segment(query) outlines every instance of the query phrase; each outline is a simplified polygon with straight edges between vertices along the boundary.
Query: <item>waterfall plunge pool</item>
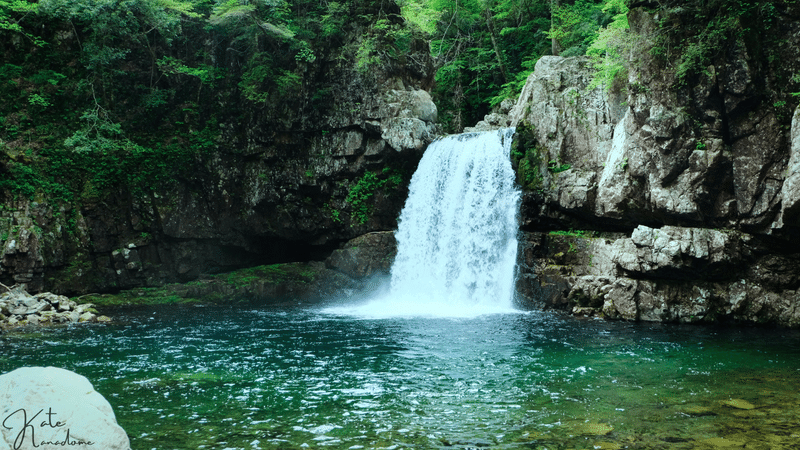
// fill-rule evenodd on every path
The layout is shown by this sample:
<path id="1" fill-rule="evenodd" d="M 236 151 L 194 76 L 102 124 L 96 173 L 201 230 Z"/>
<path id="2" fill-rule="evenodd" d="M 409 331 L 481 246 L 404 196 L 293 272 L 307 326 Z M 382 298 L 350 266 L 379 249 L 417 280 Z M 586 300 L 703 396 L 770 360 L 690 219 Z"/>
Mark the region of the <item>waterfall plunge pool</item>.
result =
<path id="1" fill-rule="evenodd" d="M 119 424 L 129 433 L 133 449 L 452 449 L 704 449 L 733 448 L 794 449 L 800 440 L 800 333 L 792 331 L 710 328 L 577 320 L 535 312 L 512 312 L 519 193 L 508 158 L 513 129 L 447 137 L 430 145 L 412 179 L 398 229 L 398 253 L 392 268 L 391 287 L 383 296 L 363 305 L 338 305 L 329 309 L 264 309 L 220 307 L 174 307 L 119 310 L 116 324 L 38 330 L 28 335 L 10 333 L 0 336 L 0 372 L 33 365 L 62 367 L 86 376 L 114 407 Z"/>
<path id="2" fill-rule="evenodd" d="M 391 448 L 594 449 L 637 448 L 642 449 L 795 448 L 800 436 L 800 332 L 787 330 L 746 329 L 585 321 L 537 312 L 487 315 L 466 319 L 398 318 L 372 319 L 326 313 L 319 310 L 210 307 L 153 307 L 118 310 L 116 324 L 44 329 L 25 334 L 9 333 L 0 336 L 0 373 L 32 365 L 63 367 L 88 377 L 113 406 L 119 422 L 131 437 L 132 449 L 366 449 Z"/>

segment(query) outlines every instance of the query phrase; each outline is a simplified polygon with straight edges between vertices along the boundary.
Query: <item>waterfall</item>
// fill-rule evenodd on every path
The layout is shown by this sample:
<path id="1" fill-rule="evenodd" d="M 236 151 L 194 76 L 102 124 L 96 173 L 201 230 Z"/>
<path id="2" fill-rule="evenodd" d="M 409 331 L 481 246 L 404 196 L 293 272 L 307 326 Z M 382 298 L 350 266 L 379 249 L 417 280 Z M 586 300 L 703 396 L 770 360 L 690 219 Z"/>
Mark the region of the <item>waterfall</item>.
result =
<path id="1" fill-rule="evenodd" d="M 359 307 L 356 313 L 372 316 L 476 316 L 482 314 L 513 311 L 513 300 L 517 251 L 518 215 L 520 196 L 509 156 L 514 128 L 495 131 L 448 136 L 431 144 L 423 156 L 409 186 L 409 196 L 401 213 L 397 234 L 398 252 L 391 270 L 391 285 L 387 293 Z"/>

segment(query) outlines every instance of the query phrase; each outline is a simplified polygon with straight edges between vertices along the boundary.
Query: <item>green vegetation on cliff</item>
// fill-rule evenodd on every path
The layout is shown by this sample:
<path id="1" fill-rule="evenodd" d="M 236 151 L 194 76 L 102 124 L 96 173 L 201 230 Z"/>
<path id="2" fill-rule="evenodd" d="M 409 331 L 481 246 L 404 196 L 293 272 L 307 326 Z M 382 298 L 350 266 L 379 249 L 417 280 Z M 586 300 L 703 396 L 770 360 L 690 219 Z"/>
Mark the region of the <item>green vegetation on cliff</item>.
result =
<path id="1" fill-rule="evenodd" d="M 474 124 L 505 98 L 518 94 L 540 57 L 549 54 L 568 56 L 591 55 L 597 60 L 600 72 L 599 83 L 609 83 L 622 71 L 622 49 L 625 44 L 624 34 L 628 27 L 626 17 L 627 9 L 624 0 L 579 0 L 571 1 L 549 0 L 404 0 L 400 3 L 408 19 L 430 34 L 432 52 L 438 67 L 435 92 L 440 110 L 440 116 L 446 127 L 453 131 Z"/>
<path id="2" fill-rule="evenodd" d="M 239 149 L 224 140 L 222 135 L 241 135 L 245 130 L 233 129 L 267 116 L 279 122 L 275 132 L 298 132 L 328 113 L 330 90 L 324 78 L 332 65 L 353 64 L 367 68 L 390 64 L 403 66 L 414 36 L 390 2 L 346 0 L 340 2 L 215 0 L 169 1 L 129 0 L 44 0 L 38 3 L 1 0 L 0 9 L 0 197 L 54 199 L 68 203 L 105 197 L 109 191 L 124 191 L 141 198 L 153 194 L 154 188 L 179 178 L 191 179 L 213 148 L 235 153 Z"/>

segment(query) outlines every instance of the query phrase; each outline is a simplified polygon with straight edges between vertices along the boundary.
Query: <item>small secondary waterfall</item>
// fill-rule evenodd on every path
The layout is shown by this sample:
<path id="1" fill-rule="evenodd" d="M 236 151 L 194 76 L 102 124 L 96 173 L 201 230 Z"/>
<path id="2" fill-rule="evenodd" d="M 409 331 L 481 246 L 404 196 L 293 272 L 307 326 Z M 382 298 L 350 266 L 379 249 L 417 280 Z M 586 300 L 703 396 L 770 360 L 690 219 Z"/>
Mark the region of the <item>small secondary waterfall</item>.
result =
<path id="1" fill-rule="evenodd" d="M 448 136 L 431 144 L 423 156 L 410 184 L 409 195 L 401 215 L 397 233 L 398 253 L 391 271 L 391 288 L 385 295 L 359 307 L 354 312 L 372 316 L 474 316 L 482 314 L 513 311 L 513 299 L 517 251 L 518 215 L 520 196 L 509 156 L 514 128 L 495 131 Z"/>

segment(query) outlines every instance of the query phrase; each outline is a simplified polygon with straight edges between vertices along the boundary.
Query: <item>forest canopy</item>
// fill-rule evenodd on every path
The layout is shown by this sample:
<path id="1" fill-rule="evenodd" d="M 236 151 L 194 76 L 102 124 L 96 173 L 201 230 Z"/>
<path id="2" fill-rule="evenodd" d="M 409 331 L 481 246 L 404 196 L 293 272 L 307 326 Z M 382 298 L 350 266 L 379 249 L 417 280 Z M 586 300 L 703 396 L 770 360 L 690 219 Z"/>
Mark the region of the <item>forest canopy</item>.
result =
<path id="1" fill-rule="evenodd" d="M 0 170 L 4 170 L 0 191 L 27 196 L 42 190 L 58 196 L 91 195 L 127 176 L 127 182 L 146 192 L 148 181 L 170 178 L 168 168 L 218 144 L 221 116 L 246 118 L 255 111 L 283 121 L 281 127 L 299 130 L 325 116 L 334 85 L 326 82 L 326 73 L 334 66 L 351 65 L 362 78 L 369 77 L 377 66 L 406 68 L 409 54 L 427 45 L 436 70 L 432 91 L 445 132 L 457 132 L 476 123 L 505 99 L 517 95 L 542 55 L 591 57 L 597 69 L 592 87 L 624 89 L 634 36 L 629 32 L 627 0 L 285 0 L 0 0 L 0 147 Z M 674 74 L 678 86 L 700 75 L 723 43 L 732 38 L 758 43 L 776 22 L 776 2 L 727 2 L 719 0 L 690 4 L 665 0 L 657 5 L 658 34 L 642 47 Z M 84 176 L 63 176 L 80 171 Z"/>
<path id="2" fill-rule="evenodd" d="M 550 54 L 569 56 L 589 55 L 594 57 L 600 71 L 598 84 L 610 83 L 622 70 L 622 47 L 627 28 L 627 7 L 624 0 L 402 0 L 400 4 L 407 19 L 430 36 L 432 53 L 438 66 L 435 92 L 440 109 L 440 115 L 448 129 L 455 131 L 475 123 L 504 99 L 518 94 L 540 57 Z"/>
<path id="3" fill-rule="evenodd" d="M 371 2 L 381 10 L 387 1 L 369 2 L 354 0 L 329 1 L 285 0 L 44 0 L 37 2 L 22 0 L 0 0 L 0 33 L 42 48 L 43 53 L 59 45 L 57 38 L 41 28 L 62 23 L 74 33 L 83 54 L 80 59 L 81 79 L 76 87 L 92 100 L 86 109 L 111 111 L 111 105 L 124 94 L 115 86 L 126 85 L 125 62 L 148 60 L 150 68 L 147 80 L 137 80 L 140 107 L 153 108 L 164 104 L 173 93 L 163 87 L 165 78 L 196 83 L 198 92 L 230 81 L 225 67 L 202 54 L 182 55 L 181 50 L 202 31 L 211 40 L 231 39 L 232 48 L 242 55 L 244 70 L 235 82 L 247 99 L 258 102 L 276 101 L 299 93 L 305 65 L 311 63 L 330 45 L 343 45 L 348 22 Z M 615 34 L 627 28 L 625 0 L 398 0 L 407 24 L 400 26 L 378 16 L 378 26 L 361 31 L 374 34 L 389 26 L 396 42 L 402 33 L 417 33 L 428 39 L 437 70 L 435 93 L 445 127 L 452 132 L 472 124 L 505 98 L 517 94 L 538 59 L 547 53 L 568 56 L 589 54 L 601 59 L 614 55 Z M 47 106 L 55 100 L 52 92 L 30 92 L 25 100 L 32 105 Z M 374 48 L 376 41 L 367 40 L 372 47 L 359 48 L 359 64 L 369 65 L 382 50 Z M 53 72 L 71 78 L 68 69 L 52 67 Z M 15 63 L 5 65 L 3 74 L 22 66 Z"/>

